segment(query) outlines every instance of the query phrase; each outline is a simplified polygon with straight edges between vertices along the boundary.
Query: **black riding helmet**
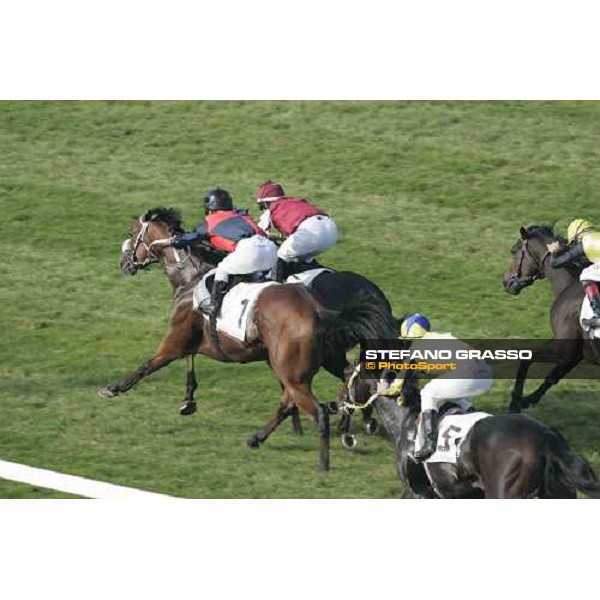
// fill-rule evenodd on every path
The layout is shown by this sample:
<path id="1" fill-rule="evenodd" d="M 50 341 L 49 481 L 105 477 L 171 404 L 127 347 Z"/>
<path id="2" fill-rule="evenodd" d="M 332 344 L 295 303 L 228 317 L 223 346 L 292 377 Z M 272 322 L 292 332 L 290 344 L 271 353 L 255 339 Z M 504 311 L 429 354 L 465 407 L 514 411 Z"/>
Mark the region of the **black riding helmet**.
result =
<path id="1" fill-rule="evenodd" d="M 205 212 L 221 210 L 233 210 L 233 202 L 231 196 L 228 191 L 217 187 L 207 191 L 203 199 L 204 203 Z"/>

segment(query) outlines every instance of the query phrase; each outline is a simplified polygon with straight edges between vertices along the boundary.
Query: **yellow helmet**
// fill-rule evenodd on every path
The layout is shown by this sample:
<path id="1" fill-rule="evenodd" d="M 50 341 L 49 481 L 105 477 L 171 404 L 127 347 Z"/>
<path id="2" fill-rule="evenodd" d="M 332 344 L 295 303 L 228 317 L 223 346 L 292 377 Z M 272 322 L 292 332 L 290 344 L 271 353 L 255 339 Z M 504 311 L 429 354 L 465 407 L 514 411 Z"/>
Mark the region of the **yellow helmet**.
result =
<path id="1" fill-rule="evenodd" d="M 594 228 L 591 222 L 584 219 L 574 219 L 569 225 L 567 231 L 567 239 L 568 243 L 571 243 L 577 239 L 581 234 L 590 229 Z"/>

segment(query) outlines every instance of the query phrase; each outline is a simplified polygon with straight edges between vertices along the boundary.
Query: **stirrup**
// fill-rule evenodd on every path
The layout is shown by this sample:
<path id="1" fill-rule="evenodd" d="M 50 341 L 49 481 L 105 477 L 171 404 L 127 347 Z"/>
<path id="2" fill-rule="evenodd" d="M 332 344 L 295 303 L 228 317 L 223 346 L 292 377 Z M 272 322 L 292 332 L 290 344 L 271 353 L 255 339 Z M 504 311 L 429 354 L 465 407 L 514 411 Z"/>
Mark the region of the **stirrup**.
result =
<path id="1" fill-rule="evenodd" d="M 587 319 L 582 319 L 582 325 L 585 329 L 590 330 L 592 330 L 600 327 L 600 316 L 594 316 L 594 317 Z"/>

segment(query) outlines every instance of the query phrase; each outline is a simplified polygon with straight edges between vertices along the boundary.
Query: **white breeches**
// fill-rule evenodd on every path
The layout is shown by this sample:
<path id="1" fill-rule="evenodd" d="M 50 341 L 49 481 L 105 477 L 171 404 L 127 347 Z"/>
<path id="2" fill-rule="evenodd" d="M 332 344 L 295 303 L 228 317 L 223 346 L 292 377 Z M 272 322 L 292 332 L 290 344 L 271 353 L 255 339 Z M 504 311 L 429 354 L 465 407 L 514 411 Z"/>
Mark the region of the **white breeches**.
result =
<path id="1" fill-rule="evenodd" d="M 277 256 L 286 262 L 309 261 L 318 255 L 333 247 L 337 242 L 338 238 L 338 232 L 336 224 L 330 217 L 322 215 L 316 215 L 307 219 L 300 224 L 295 232 L 284 241 L 279 248 Z"/>
<path id="2" fill-rule="evenodd" d="M 589 281 L 600 282 L 600 263 L 596 263 L 582 270 L 580 277 L 580 281 Z"/>
<path id="3" fill-rule="evenodd" d="M 235 250 L 225 257 L 218 265 L 215 276 L 215 280 L 224 281 L 228 281 L 230 275 L 244 275 L 264 271 L 268 271 L 274 268 L 277 260 L 277 247 L 272 241 L 261 235 L 254 235 L 254 236 L 240 240 L 237 245 Z"/>
<path id="4" fill-rule="evenodd" d="M 437 411 L 445 402 L 452 402 L 464 408 L 469 408 L 468 398 L 482 394 L 489 390 L 493 382 L 493 374 L 491 368 L 484 361 L 477 361 L 467 369 L 473 374 L 470 378 L 459 379 L 451 378 L 452 373 L 441 376 L 427 383 L 421 390 L 421 412 L 430 410 Z"/>

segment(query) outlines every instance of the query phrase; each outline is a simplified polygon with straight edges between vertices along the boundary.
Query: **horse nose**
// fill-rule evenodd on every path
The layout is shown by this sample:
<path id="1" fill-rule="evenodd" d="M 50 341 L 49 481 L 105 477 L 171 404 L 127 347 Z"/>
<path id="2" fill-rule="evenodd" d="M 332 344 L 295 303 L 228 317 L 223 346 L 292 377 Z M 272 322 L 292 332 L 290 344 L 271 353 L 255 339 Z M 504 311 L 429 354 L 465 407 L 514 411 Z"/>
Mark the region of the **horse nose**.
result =
<path id="1" fill-rule="evenodd" d="M 129 258 L 127 254 L 123 253 L 120 259 L 120 268 L 123 274 L 128 275 L 136 275 L 136 270 L 132 262 Z"/>
<path id="2" fill-rule="evenodd" d="M 517 295 L 521 292 L 521 287 L 517 279 L 513 277 L 509 276 L 503 281 L 503 285 L 506 292 L 512 295 Z"/>

